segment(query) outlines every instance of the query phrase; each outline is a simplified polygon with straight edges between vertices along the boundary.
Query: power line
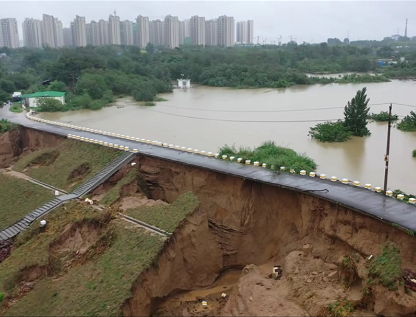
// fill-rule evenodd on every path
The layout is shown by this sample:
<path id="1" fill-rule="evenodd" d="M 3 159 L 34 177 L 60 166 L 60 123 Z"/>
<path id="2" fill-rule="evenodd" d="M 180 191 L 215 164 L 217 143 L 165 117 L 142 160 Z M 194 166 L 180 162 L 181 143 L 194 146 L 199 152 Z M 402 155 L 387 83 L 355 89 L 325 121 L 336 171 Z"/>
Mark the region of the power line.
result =
<path id="1" fill-rule="evenodd" d="M 338 109 L 344 109 L 345 107 L 346 106 L 338 107 L 327 107 L 321 108 L 299 109 L 295 109 L 273 110 L 258 110 L 260 111 L 252 110 L 226 110 L 204 109 L 199 109 L 183 107 L 169 106 L 157 104 L 159 105 L 157 106 L 164 107 L 175 109 L 179 109 L 192 110 L 204 112 L 215 112 L 222 113 L 220 112 L 237 113 L 269 113 L 290 112 L 315 111 L 325 110 Z M 373 104 L 367 106 L 389 105 L 389 103 L 382 103 L 378 104 Z"/>
<path id="2" fill-rule="evenodd" d="M 214 121 L 232 122 L 251 123 L 291 123 L 312 122 L 317 122 L 336 121 L 340 119 L 329 119 L 307 120 L 235 120 L 225 119 L 205 118 L 175 114 L 163 112 L 151 109 L 148 109 L 148 111 L 155 112 L 168 115 L 179 117 L 195 119 L 201 120 Z"/>

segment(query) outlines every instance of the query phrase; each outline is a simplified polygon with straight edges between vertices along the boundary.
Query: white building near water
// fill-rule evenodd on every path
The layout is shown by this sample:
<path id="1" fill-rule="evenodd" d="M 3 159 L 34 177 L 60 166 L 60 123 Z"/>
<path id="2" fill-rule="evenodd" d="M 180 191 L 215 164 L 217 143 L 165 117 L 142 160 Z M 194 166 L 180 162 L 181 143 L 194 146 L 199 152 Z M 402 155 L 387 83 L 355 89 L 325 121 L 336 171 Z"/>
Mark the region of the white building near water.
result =
<path id="1" fill-rule="evenodd" d="M 191 88 L 191 83 L 190 85 L 191 80 L 189 79 L 177 79 L 178 83 L 178 88 Z"/>
<path id="2" fill-rule="evenodd" d="M 21 97 L 25 99 L 25 105 L 29 107 L 38 107 L 37 102 L 39 98 L 51 98 L 59 100 L 64 106 L 65 102 L 65 92 L 51 91 L 44 91 L 42 92 L 38 92 L 31 94 L 22 95 Z"/>

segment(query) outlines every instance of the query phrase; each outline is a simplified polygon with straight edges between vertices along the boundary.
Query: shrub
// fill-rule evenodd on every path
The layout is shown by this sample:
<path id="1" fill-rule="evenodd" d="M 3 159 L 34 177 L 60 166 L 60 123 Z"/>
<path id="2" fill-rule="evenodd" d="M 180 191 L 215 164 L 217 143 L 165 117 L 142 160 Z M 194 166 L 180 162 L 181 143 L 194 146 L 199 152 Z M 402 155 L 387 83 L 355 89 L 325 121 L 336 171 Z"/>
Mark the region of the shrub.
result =
<path id="1" fill-rule="evenodd" d="M 154 102 L 148 101 L 143 104 L 146 106 L 155 106 L 156 104 Z"/>
<path id="2" fill-rule="evenodd" d="M 230 146 L 226 145 L 219 150 L 219 155 L 235 156 L 236 158 L 240 157 L 246 160 L 258 161 L 258 162 L 267 164 L 267 168 L 271 168 L 272 164 L 278 170 L 280 166 L 284 166 L 288 168 L 292 168 L 298 171 L 302 169 L 308 171 L 306 172 L 316 171 L 317 165 L 312 159 L 303 154 L 297 154 L 294 150 L 287 148 L 278 146 L 273 142 L 269 141 L 254 149 L 241 147 L 237 150 L 234 146 Z"/>
<path id="3" fill-rule="evenodd" d="M 382 112 L 375 114 L 377 113 L 371 113 L 368 117 L 368 119 L 379 122 L 385 122 L 389 121 L 389 113 L 386 111 L 380 111 Z M 391 116 L 391 118 L 393 121 L 398 120 L 398 115 L 395 114 Z"/>
<path id="4" fill-rule="evenodd" d="M 415 157 L 416 157 L 416 149 L 412 151 L 412 156 Z"/>
<path id="5" fill-rule="evenodd" d="M 6 119 L 0 119 L 0 134 L 3 133 L 17 129 L 18 125 L 9 121 Z"/>
<path id="6" fill-rule="evenodd" d="M 39 111 L 46 111 L 51 112 L 62 111 L 63 107 L 63 104 L 59 100 L 52 98 L 39 98 L 36 102 L 37 106 Z"/>
<path id="7" fill-rule="evenodd" d="M 416 113 L 412 111 L 411 111 L 409 115 L 406 116 L 398 123 L 397 128 L 402 131 L 407 132 L 416 132 Z"/>
<path id="8" fill-rule="evenodd" d="M 397 290 L 398 286 L 398 282 L 402 275 L 402 260 L 400 254 L 400 250 L 396 246 L 389 244 L 384 246 L 382 255 L 376 256 L 370 265 L 369 271 L 369 275 L 374 278 L 378 278 L 380 283 L 385 287 L 391 290 Z"/>
<path id="9" fill-rule="evenodd" d="M 347 128 L 342 120 L 338 120 L 337 122 L 332 122 L 320 123 L 315 126 L 310 128 L 309 135 L 313 138 L 318 140 L 322 142 L 345 142 L 350 138 L 352 134 Z"/>

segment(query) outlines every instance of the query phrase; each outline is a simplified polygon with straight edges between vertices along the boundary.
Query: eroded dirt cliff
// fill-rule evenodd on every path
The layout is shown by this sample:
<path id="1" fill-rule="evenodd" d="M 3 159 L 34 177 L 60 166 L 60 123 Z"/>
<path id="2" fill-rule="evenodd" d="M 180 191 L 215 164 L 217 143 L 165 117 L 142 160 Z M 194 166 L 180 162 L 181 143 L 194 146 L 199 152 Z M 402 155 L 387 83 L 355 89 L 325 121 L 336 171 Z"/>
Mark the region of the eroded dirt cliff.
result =
<path id="1" fill-rule="evenodd" d="M 124 315 L 148 315 L 154 313 L 155 302 L 180 290 L 188 290 L 209 285 L 224 270 L 231 267 L 242 267 L 249 264 L 260 265 L 270 262 L 274 258 L 288 255 L 291 251 L 302 250 L 302 246 L 308 243 L 313 246 L 313 257 L 327 263 L 336 263 L 346 254 L 355 252 L 364 258 L 374 254 L 379 254 L 387 241 L 393 241 L 400 249 L 404 267 L 415 269 L 415 246 L 413 237 L 387 224 L 349 209 L 309 195 L 246 180 L 176 163 L 139 155 L 136 161 L 149 189 L 150 198 L 172 202 L 185 192 L 192 191 L 197 195 L 201 203 L 200 211 L 188 219 L 182 230 L 177 232 L 158 262 L 158 267 L 144 273 L 132 289 L 132 298 L 127 301 L 123 308 Z M 319 307 L 308 311 L 316 316 Z M 394 309 L 396 313 L 409 311 Z M 390 307 L 397 305 L 391 301 Z"/>

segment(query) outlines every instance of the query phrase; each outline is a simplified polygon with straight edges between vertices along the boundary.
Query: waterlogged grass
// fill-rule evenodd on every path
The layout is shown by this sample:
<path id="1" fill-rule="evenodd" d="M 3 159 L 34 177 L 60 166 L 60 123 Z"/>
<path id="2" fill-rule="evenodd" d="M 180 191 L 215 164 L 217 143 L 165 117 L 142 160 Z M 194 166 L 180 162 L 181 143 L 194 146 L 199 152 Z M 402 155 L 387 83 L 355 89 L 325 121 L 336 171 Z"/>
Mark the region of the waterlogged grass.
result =
<path id="1" fill-rule="evenodd" d="M 163 246 L 164 240 L 159 236 L 150 234 L 143 229 L 128 225 L 120 220 L 114 220 L 108 226 L 105 235 L 111 236 L 111 243 L 107 249 L 82 264 L 74 266 L 69 272 L 58 279 L 48 277 L 37 282 L 33 290 L 13 305 L 7 312 L 7 316 L 25 316 L 29 315 L 38 316 L 121 316 L 120 308 L 124 301 L 131 296 L 131 287 L 142 271 L 151 265 Z M 54 235 L 42 243 L 36 250 L 46 246 L 59 235 Z M 88 206 L 84 206 L 88 214 L 98 212 Z M 16 263 L 13 257 L 15 253 L 3 263 L 11 262 Z M 25 247 L 30 241 L 19 248 Z M 67 209 L 79 208 L 73 206 Z M 0 272 L 3 265 L 0 263 Z M 71 216 L 65 213 L 65 217 Z"/>
<path id="2" fill-rule="evenodd" d="M 317 165 L 312 159 L 303 154 L 297 154 L 294 150 L 276 145 L 274 142 L 269 141 L 264 143 L 260 146 L 254 149 L 241 147 L 237 149 L 233 146 L 226 145 L 220 149 L 219 153 L 220 155 L 234 156 L 236 161 L 238 157 L 244 160 L 251 160 L 252 162 L 256 161 L 267 164 L 267 168 L 271 168 L 272 164 L 277 170 L 282 166 L 286 167 L 287 169 L 291 168 L 297 171 L 306 170 L 307 172 L 316 171 Z"/>
<path id="3" fill-rule="evenodd" d="M 122 194 L 122 187 L 134 181 L 137 177 L 138 173 L 137 169 L 133 169 L 135 170 L 132 170 L 125 176 L 112 188 L 107 192 L 101 201 L 101 203 L 102 203 L 109 206 L 118 200 Z"/>
<path id="4" fill-rule="evenodd" d="M 402 276 L 402 260 L 400 254 L 400 250 L 395 246 L 391 244 L 386 244 L 381 255 L 377 256 L 371 261 L 369 270 L 369 274 L 371 278 L 378 279 L 380 284 L 387 288 L 391 290 L 397 290 L 399 282 Z"/>
<path id="5" fill-rule="evenodd" d="M 14 165 L 13 169 L 17 171 L 23 172 L 29 176 L 56 187 L 68 190 L 74 189 L 87 181 L 95 175 L 113 160 L 124 152 L 98 145 L 81 142 L 74 140 L 66 140 L 63 144 L 56 148 L 36 151 L 21 159 Z"/>
<path id="6" fill-rule="evenodd" d="M 127 210 L 126 213 L 132 217 L 145 222 L 168 232 L 173 232 L 181 221 L 194 211 L 199 206 L 199 199 L 191 192 L 190 192 L 183 195 L 170 205 L 162 205 L 150 207 L 141 207 Z"/>
<path id="7" fill-rule="evenodd" d="M 52 199 L 54 196 L 52 191 L 28 181 L 5 175 L 0 172 L 0 230 L 4 229 L 23 218 L 32 211 Z"/>

